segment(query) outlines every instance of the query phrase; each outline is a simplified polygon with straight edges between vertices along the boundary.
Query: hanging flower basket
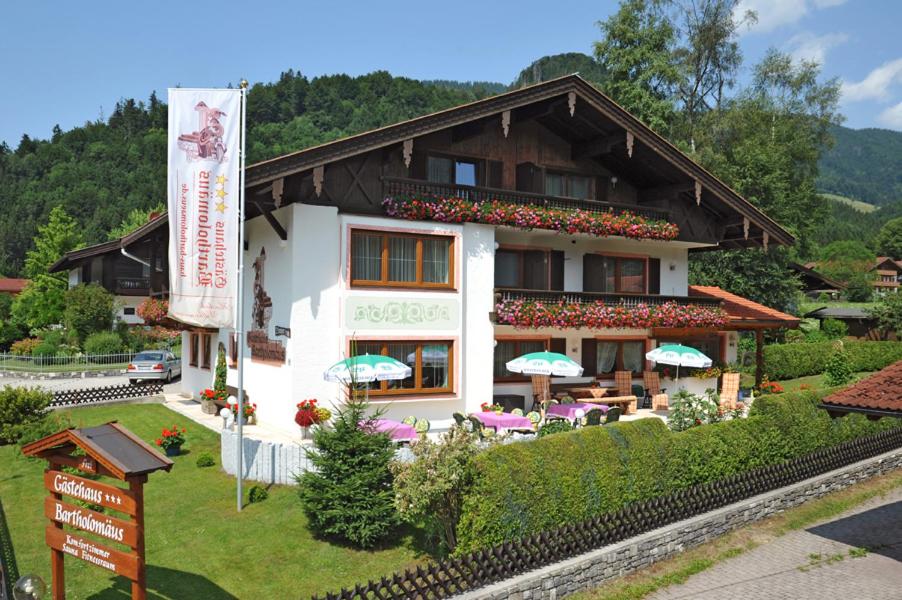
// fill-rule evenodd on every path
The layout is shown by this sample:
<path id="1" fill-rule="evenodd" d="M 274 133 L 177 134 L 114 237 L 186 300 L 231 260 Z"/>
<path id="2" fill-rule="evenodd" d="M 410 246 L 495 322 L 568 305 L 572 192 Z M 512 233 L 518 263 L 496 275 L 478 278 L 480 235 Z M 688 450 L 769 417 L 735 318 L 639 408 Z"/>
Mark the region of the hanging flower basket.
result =
<path id="1" fill-rule="evenodd" d="M 471 201 L 456 197 L 398 195 L 386 197 L 383 202 L 383 207 L 389 216 L 411 220 L 429 220 L 450 223 L 462 223 L 466 222 L 510 226 L 525 230 L 542 229 L 571 234 L 582 233 L 600 237 L 615 236 L 638 239 L 674 240 L 679 234 L 678 226 L 663 220 L 648 219 L 628 211 L 620 212 L 596 212 L 579 209 L 563 209 L 495 200 L 487 201 Z"/>

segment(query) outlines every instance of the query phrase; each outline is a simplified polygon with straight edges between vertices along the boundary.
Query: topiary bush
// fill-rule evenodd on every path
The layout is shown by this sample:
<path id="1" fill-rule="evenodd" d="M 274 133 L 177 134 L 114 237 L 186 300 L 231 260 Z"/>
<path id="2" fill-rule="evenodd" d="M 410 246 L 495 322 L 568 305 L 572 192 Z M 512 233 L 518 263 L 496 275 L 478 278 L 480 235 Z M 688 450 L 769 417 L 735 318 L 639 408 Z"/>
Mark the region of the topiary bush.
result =
<path id="1" fill-rule="evenodd" d="M 464 495 L 456 553 L 463 553 L 618 510 L 632 502 L 667 494 L 692 485 L 714 481 L 749 470 L 790 460 L 824 448 L 902 424 L 891 418 L 873 422 L 858 414 L 834 420 L 818 405 L 827 392 L 819 390 L 769 396 L 756 399 L 748 419 L 736 419 L 674 433 L 659 419 L 646 419 L 600 427 L 590 427 L 563 434 L 550 436 L 531 442 L 494 447 L 478 455 L 473 462 L 479 476 Z"/>
<path id="2" fill-rule="evenodd" d="M 204 468 L 213 466 L 216 464 L 213 456 L 208 452 L 202 452 L 198 457 L 196 461 L 196 466 L 200 468 Z"/>
<path id="3" fill-rule="evenodd" d="M 854 375 L 845 352 L 841 350 L 836 350 L 830 356 L 827 362 L 824 373 L 824 382 L 829 386 L 833 387 L 847 384 L 853 379 Z"/>
<path id="4" fill-rule="evenodd" d="M 258 503 L 263 501 L 267 499 L 269 495 L 267 489 L 259 485 L 255 485 L 250 488 L 248 498 L 249 504 Z"/>
<path id="5" fill-rule="evenodd" d="M 94 355 L 111 354 L 116 354 L 122 352 L 123 348 L 123 342 L 121 338 L 117 333 L 110 331 L 104 331 L 91 334 L 85 340 L 83 345 L 85 353 Z"/>
<path id="6" fill-rule="evenodd" d="M 47 409 L 52 399 L 52 394 L 39 388 L 15 387 L 7 385 L 0 392 L 0 443 L 16 443 L 29 430 L 45 418 Z"/>
<path id="7" fill-rule="evenodd" d="M 547 422 L 539 428 L 536 436 L 540 438 L 549 435 L 557 433 L 571 431 L 573 428 L 569 421 L 560 419 L 562 420 L 552 420 Z"/>

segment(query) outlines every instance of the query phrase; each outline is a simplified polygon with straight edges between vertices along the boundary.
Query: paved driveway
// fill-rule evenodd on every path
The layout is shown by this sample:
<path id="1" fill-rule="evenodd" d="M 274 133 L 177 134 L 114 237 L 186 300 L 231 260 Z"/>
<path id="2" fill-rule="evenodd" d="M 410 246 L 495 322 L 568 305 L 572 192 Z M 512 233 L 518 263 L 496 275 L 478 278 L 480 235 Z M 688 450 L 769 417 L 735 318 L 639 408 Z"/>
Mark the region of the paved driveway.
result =
<path id="1" fill-rule="evenodd" d="M 902 600 L 902 488 L 897 488 L 882 498 L 874 498 L 852 510 L 828 521 L 802 530 L 791 532 L 735 558 L 723 561 L 710 569 L 690 578 L 686 583 L 670 587 L 651 596 L 655 600 L 691 599 L 696 600 L 833 600 Z"/>
<path id="2" fill-rule="evenodd" d="M 0 386 L 8 385 L 32 387 L 37 386 L 52 391 L 80 389 L 128 384 L 128 379 L 124 374 L 115 376 L 63 378 L 33 379 L 10 377 L 0 377 Z M 164 393 L 177 393 L 181 391 L 181 380 L 177 378 L 173 383 L 164 385 Z"/>

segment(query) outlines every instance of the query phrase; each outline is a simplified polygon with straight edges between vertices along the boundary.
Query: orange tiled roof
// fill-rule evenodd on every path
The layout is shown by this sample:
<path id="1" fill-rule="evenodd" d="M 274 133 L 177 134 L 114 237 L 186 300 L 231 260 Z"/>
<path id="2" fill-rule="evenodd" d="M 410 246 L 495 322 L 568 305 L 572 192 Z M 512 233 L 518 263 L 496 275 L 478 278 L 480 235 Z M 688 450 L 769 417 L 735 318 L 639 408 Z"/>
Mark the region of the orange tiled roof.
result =
<path id="1" fill-rule="evenodd" d="M 822 404 L 885 411 L 898 411 L 902 417 L 902 361 L 899 361 L 868 377 L 825 398 Z"/>
<path id="2" fill-rule="evenodd" d="M 21 293 L 29 281 L 28 279 L 6 278 L 0 278 L 0 293 L 5 293 L 16 294 Z"/>
<path id="3" fill-rule="evenodd" d="M 729 316 L 731 325 L 738 326 L 772 325 L 778 327 L 798 327 L 800 319 L 726 291 L 718 287 L 712 286 L 699 286 L 693 285 L 688 287 L 690 296 L 718 299 L 723 302 L 723 307 Z"/>

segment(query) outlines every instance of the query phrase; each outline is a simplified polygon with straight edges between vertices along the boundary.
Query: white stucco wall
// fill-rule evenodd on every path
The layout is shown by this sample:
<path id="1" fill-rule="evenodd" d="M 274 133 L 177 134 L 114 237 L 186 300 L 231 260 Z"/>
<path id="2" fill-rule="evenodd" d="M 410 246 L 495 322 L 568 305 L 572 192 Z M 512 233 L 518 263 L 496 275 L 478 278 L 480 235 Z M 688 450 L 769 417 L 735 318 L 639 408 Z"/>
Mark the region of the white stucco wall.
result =
<path id="1" fill-rule="evenodd" d="M 145 322 L 137 315 L 136 309 L 147 297 L 133 296 L 125 296 L 115 295 L 116 308 L 116 318 L 130 325 L 141 325 Z M 135 309 L 135 313 L 131 315 L 125 315 L 125 308 L 130 308 Z"/>

